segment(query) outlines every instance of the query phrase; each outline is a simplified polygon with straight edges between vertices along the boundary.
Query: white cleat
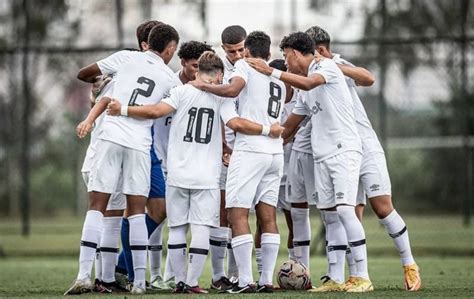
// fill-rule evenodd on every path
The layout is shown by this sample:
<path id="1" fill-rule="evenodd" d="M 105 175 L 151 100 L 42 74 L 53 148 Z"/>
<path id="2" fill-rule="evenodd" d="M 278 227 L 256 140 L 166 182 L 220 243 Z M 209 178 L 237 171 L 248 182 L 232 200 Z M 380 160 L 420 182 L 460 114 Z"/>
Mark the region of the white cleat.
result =
<path id="1" fill-rule="evenodd" d="M 130 292 L 132 294 L 138 295 L 142 295 L 146 293 L 146 285 L 144 284 L 134 284 Z"/>
<path id="2" fill-rule="evenodd" d="M 76 279 L 73 283 L 71 287 L 63 294 L 65 295 L 77 295 L 92 292 L 93 286 L 91 279 L 88 276 L 87 278 L 81 279 Z"/>

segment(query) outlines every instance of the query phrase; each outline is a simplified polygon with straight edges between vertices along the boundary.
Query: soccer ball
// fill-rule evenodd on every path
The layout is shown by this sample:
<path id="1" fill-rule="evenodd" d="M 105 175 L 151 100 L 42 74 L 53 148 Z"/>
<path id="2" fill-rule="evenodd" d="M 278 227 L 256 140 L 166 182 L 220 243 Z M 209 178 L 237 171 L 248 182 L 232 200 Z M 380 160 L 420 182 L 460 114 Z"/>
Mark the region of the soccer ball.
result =
<path id="1" fill-rule="evenodd" d="M 288 260 L 281 265 L 277 275 L 277 280 L 279 285 L 282 289 L 291 290 L 303 290 L 307 289 L 310 284 L 310 280 L 309 271 L 307 267 L 303 264 L 299 262 L 292 260 Z"/>

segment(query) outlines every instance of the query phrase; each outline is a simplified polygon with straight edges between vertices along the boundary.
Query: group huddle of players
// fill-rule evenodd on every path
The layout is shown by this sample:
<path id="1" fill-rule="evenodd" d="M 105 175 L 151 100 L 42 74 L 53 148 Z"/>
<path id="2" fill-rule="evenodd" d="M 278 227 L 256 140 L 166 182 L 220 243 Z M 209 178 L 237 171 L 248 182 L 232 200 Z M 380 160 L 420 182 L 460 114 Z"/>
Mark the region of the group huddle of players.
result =
<path id="1" fill-rule="evenodd" d="M 144 294 L 147 289 L 171 289 L 176 293 L 208 293 L 198 285 L 209 250 L 212 258 L 212 288 L 230 293 L 272 292 L 274 271 L 280 245 L 280 237 L 276 221 L 277 207 L 283 211 L 289 231 L 287 243 L 289 258 L 310 267 L 310 242 L 311 238 L 309 204 L 319 208 L 326 233 L 327 273 L 319 287 L 309 285 L 308 292 L 368 292 L 374 289 L 368 274 L 365 233 L 361 220 L 366 197 L 398 249 L 404 272 L 405 289 L 416 292 L 421 286 L 419 270 L 412 255 L 406 225 L 392 205 L 390 181 L 384 153 L 358 96 L 356 86 L 371 86 L 375 79 L 368 70 L 355 66 L 331 51 L 329 34 L 318 26 L 284 36 L 279 46 L 286 60 L 278 59 L 269 62 L 271 38 L 261 30 L 248 33 L 239 25 L 224 28 L 221 39 L 225 57 L 219 58 L 208 44 L 195 41 L 182 43 L 178 52 L 182 68 L 175 73 L 167 65 L 176 52 L 180 39 L 178 32 L 171 26 L 158 21 L 148 21 L 136 28 L 140 50 L 125 49 L 81 69 L 77 78 L 92 84 L 91 100 L 93 107 L 85 120 L 78 125 L 77 134 L 81 139 L 91 131 L 91 139 L 82 170 L 89 194 L 89 206 L 82 230 L 78 276 L 65 295 L 94 291 L 105 293 L 128 290 L 134 294 Z M 166 218 L 169 229 L 166 263 L 163 276 L 161 271 L 162 233 Z M 255 211 L 258 229 L 252 237 L 248 221 L 249 211 Z M 252 269 L 252 254 L 255 247 L 259 278 L 254 281 Z M 151 275 L 150 282 L 145 281 L 148 262 Z M 346 260 L 349 268 L 349 279 L 344 278 Z M 191 243 L 187 244 L 187 231 L 191 230 Z M 91 277 L 95 261 L 95 282 Z M 123 249 L 119 255 L 119 239 Z"/>

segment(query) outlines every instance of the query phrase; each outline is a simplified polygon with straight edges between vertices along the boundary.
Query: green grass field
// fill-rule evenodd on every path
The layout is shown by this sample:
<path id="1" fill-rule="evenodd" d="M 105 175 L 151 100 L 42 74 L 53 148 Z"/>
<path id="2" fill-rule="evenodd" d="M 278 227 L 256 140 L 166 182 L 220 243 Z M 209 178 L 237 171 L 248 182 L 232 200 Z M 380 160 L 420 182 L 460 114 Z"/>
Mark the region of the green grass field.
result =
<path id="1" fill-rule="evenodd" d="M 370 275 L 376 289 L 373 293 L 360 296 L 349 294 L 324 294 L 323 298 L 338 297 L 438 297 L 442 298 L 459 297 L 474 297 L 474 229 L 462 227 L 460 218 L 427 216 L 419 217 L 406 217 L 415 256 L 421 268 L 423 281 L 423 290 L 415 294 L 403 291 L 403 280 L 401 267 L 391 240 L 385 234 L 383 230 L 374 218 L 369 216 L 364 221 L 368 242 Z M 0 257 L 0 297 L 60 297 L 74 278 L 78 267 L 77 257 L 82 219 L 59 218 L 32 221 L 32 235 L 26 239 L 20 236 L 20 224 L 16 221 L 0 220 Z M 311 264 L 313 284 L 318 284 L 318 278 L 325 273 L 325 258 L 315 253 L 312 257 Z M 301 292 L 279 292 L 272 295 L 260 295 L 280 298 L 310 296 L 317 295 Z M 200 284 L 205 287 L 209 286 L 210 276 L 210 265 L 209 258 Z M 286 247 L 282 244 L 277 264 L 281 264 L 286 258 Z M 160 298 L 170 295 L 162 292 L 146 295 Z M 318 221 L 313 221 L 313 234 L 319 232 Z M 281 225 L 282 241 L 286 236 L 286 230 Z M 214 297 L 236 297 L 219 294 L 210 294 Z M 114 296 L 124 298 L 127 294 Z M 250 294 L 241 296 L 252 297 Z"/>

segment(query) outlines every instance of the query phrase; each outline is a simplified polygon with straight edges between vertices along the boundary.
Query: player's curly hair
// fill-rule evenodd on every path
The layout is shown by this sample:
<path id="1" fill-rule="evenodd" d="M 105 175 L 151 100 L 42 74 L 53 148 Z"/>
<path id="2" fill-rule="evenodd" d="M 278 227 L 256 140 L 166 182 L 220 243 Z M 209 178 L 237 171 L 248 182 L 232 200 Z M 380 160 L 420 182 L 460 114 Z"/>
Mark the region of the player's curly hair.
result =
<path id="1" fill-rule="evenodd" d="M 267 60 L 270 55 L 270 50 L 271 40 L 269 36 L 265 32 L 261 31 L 254 31 L 249 34 L 245 40 L 244 47 L 248 49 L 250 53 L 253 57 L 261 58 Z"/>
<path id="2" fill-rule="evenodd" d="M 222 44 L 233 44 L 231 45 L 237 44 L 241 42 L 245 39 L 247 35 L 246 31 L 242 26 L 238 25 L 231 25 L 233 26 L 229 26 L 224 29 L 221 35 L 221 40 Z"/>
<path id="3" fill-rule="evenodd" d="M 199 58 L 204 52 L 208 51 L 215 52 L 210 45 L 201 42 L 195 41 L 190 41 L 182 44 L 178 52 L 178 56 L 180 59 L 184 59 L 188 60 L 193 59 L 199 59 Z"/>
<path id="4" fill-rule="evenodd" d="M 314 54 L 314 43 L 310 36 L 307 34 L 303 32 L 294 32 L 289 35 L 284 37 L 281 42 L 279 47 L 282 51 L 286 48 L 291 48 L 300 52 L 304 55 L 309 54 Z"/>
<path id="5" fill-rule="evenodd" d="M 220 72 L 224 73 L 224 65 L 222 61 L 216 53 L 212 51 L 206 51 L 199 57 L 198 62 L 198 68 L 199 72 L 210 74 L 214 74 L 220 71 Z"/>
<path id="6" fill-rule="evenodd" d="M 164 51 L 170 42 L 174 41 L 178 44 L 180 38 L 178 33 L 175 28 L 170 25 L 166 24 L 160 24 L 153 27 L 149 35 L 148 39 L 148 43 L 151 49 L 160 53 Z"/>
<path id="7" fill-rule="evenodd" d="M 328 48 L 329 48 L 330 42 L 330 36 L 327 31 L 318 26 L 312 26 L 305 31 L 305 33 L 309 35 L 313 41 L 315 46 L 323 45 Z"/>
<path id="8" fill-rule="evenodd" d="M 148 42 L 148 40 L 149 34 L 153 27 L 160 24 L 164 23 L 156 20 L 151 20 L 143 23 L 138 26 L 136 30 L 136 35 L 138 43 L 140 49 L 143 50 L 141 44 L 143 42 Z"/>
<path id="9" fill-rule="evenodd" d="M 286 72 L 287 70 L 286 64 L 284 59 L 275 59 L 269 63 L 269 66 L 282 71 Z"/>

